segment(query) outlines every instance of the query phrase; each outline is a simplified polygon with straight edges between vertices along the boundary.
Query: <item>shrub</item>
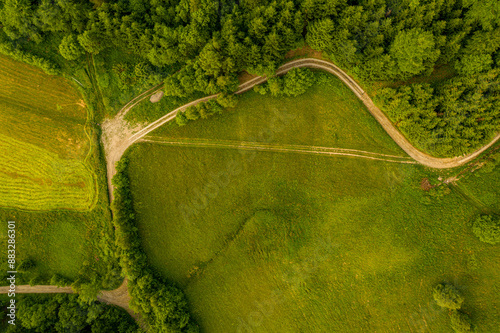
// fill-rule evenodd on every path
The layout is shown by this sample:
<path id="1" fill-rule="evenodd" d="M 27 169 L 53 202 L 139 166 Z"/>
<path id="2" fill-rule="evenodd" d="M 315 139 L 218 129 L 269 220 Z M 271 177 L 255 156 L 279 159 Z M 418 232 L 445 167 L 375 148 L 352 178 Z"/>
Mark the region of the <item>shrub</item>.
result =
<path id="1" fill-rule="evenodd" d="M 292 68 L 283 78 L 283 94 L 290 96 L 298 96 L 304 93 L 314 84 L 315 80 L 314 76 L 311 70 L 304 68 Z"/>
<path id="2" fill-rule="evenodd" d="M 440 284 L 435 287 L 433 292 L 433 296 L 436 302 L 439 306 L 454 310 L 460 309 L 461 306 L 464 300 L 457 289 L 453 286 L 448 284 Z"/>
<path id="3" fill-rule="evenodd" d="M 282 91 L 282 79 L 279 77 L 272 77 L 274 78 L 270 78 L 267 82 L 268 88 L 271 95 L 276 97 L 277 96 L 281 95 Z"/>
<path id="4" fill-rule="evenodd" d="M 78 41 L 76 35 L 71 34 L 63 37 L 63 38 L 59 46 L 59 52 L 65 59 L 70 60 L 76 60 L 84 55 L 85 53 Z"/>
<path id="5" fill-rule="evenodd" d="M 267 85 L 265 84 L 260 84 L 255 86 L 254 86 L 253 90 L 258 93 L 262 95 L 264 95 L 268 93 Z"/>
<path id="6" fill-rule="evenodd" d="M 483 242 L 491 244 L 495 244 L 500 243 L 500 220 L 497 216 L 489 215 L 482 215 L 477 217 L 473 225 L 473 233 Z"/>
<path id="7" fill-rule="evenodd" d="M 17 268 L 18 271 L 21 272 L 27 272 L 29 271 L 36 266 L 36 263 L 31 259 L 26 259 L 22 261 L 21 261 Z"/>
<path id="8" fill-rule="evenodd" d="M 222 107 L 226 108 L 231 107 L 235 107 L 237 104 L 237 97 L 234 95 L 230 94 L 226 94 L 222 93 L 217 96 L 217 101 Z"/>
<path id="9" fill-rule="evenodd" d="M 176 122 L 179 126 L 183 126 L 187 124 L 188 122 L 189 121 L 184 113 L 185 112 L 178 112 L 176 116 Z"/>
<path id="10" fill-rule="evenodd" d="M 470 320 L 470 319 L 465 313 L 458 311 L 455 310 L 450 313 L 451 325 L 452 329 L 457 333 L 463 333 L 472 332 L 473 330 Z"/>
<path id="11" fill-rule="evenodd" d="M 198 108 L 195 106 L 190 106 L 184 111 L 185 115 L 188 120 L 196 120 L 200 118 L 200 114 Z"/>

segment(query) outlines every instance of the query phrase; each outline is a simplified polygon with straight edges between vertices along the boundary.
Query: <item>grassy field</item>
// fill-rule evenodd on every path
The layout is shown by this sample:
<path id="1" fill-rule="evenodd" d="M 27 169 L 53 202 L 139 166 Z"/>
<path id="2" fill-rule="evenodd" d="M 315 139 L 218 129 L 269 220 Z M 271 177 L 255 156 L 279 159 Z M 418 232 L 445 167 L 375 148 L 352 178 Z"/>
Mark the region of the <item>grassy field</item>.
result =
<path id="1" fill-rule="evenodd" d="M 105 175 L 97 143 L 99 139 L 95 130 L 89 130 L 92 124 L 88 123 L 89 111 L 83 99 L 68 81 L 59 77 L 48 76 L 37 69 L 0 56 L 0 112 L 2 119 L 0 127 L 0 219 L 4 227 L 0 228 L 0 247 L 7 248 L 7 221 L 16 221 L 16 256 L 17 264 L 27 259 L 33 260 L 36 266 L 29 271 L 19 274 L 17 283 L 27 283 L 34 278 L 40 283 L 48 283 L 52 275 L 57 274 L 73 280 L 83 275 L 90 276 L 95 273 L 104 276 L 108 274 L 108 264 L 112 259 L 113 243 L 107 244 L 112 234 Z M 0 258 L 2 278 L 7 270 L 5 265 L 7 256 Z M 7 281 L 3 278 L 1 284 L 5 285 Z"/>
<path id="2" fill-rule="evenodd" d="M 316 77 L 318 82 L 299 98 L 287 97 L 276 98 L 269 95 L 262 96 L 252 91 L 241 96 L 239 103 L 235 109 L 226 110 L 223 115 L 205 120 L 201 119 L 180 128 L 174 121 L 154 131 L 151 136 L 167 138 L 198 138 L 214 140 L 223 140 L 261 142 L 273 141 L 284 144 L 350 148 L 395 155 L 405 156 L 404 152 L 396 145 L 369 113 L 359 99 L 338 79 L 331 75 L 317 72 Z M 281 124 L 285 125 L 280 130 L 275 129 Z"/>
<path id="3" fill-rule="evenodd" d="M 69 83 L 63 79 L 49 76 L 34 68 L 1 56 L 0 61 L 0 112 L 2 119 L 0 126 L 0 197 L 0 206 L 31 210 L 66 209 L 87 210 L 94 206 L 97 197 L 94 173 L 87 162 L 91 147 L 89 135 L 86 130 L 87 109 L 83 100 Z"/>
<path id="4" fill-rule="evenodd" d="M 448 176 L 451 172 L 431 172 L 419 166 L 375 161 L 358 158 L 211 148 L 183 147 L 144 143 L 132 148 L 129 154 L 131 182 L 143 245 L 151 263 L 167 278 L 181 286 L 186 293 L 193 313 L 205 332 L 451 332 L 447 312 L 434 306 L 431 288 L 443 281 L 455 284 L 465 296 L 465 309 L 477 326 L 477 332 L 498 332 L 500 255 L 496 247 L 479 242 L 471 233 L 470 220 L 481 211 L 455 191 L 448 189 L 424 191 L 419 186 L 424 177 L 437 184 L 439 176 Z M 360 149 L 389 154 L 402 154 L 374 120 L 342 90 L 342 86 L 334 82 L 330 85 L 316 86 L 305 95 L 295 99 L 275 99 L 250 93 L 243 96 L 238 108 L 215 118 L 191 123 L 182 128 L 166 127 L 154 133 L 156 137 L 212 140 L 257 141 L 262 130 L 272 129 L 271 134 L 259 140 L 273 143 L 312 145 Z M 276 110 L 285 110 L 292 120 L 285 126 L 275 126 L 272 114 Z M 468 187 L 476 188 L 472 179 Z"/>

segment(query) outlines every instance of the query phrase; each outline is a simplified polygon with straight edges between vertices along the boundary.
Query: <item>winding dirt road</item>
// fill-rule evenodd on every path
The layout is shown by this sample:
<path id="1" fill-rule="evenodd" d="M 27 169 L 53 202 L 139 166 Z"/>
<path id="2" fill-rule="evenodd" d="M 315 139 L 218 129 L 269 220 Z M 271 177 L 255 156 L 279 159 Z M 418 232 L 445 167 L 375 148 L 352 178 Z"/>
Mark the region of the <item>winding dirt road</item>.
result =
<path id="1" fill-rule="evenodd" d="M 422 152 L 413 146 L 393 124 L 388 118 L 373 102 L 365 92 L 352 78 L 339 68 L 330 62 L 313 58 L 305 58 L 291 61 L 281 66 L 277 71 L 276 75 L 283 75 L 293 68 L 299 68 L 303 67 L 320 69 L 337 76 L 341 80 L 348 86 L 363 103 L 371 114 L 398 145 L 412 158 L 417 162 L 428 167 L 441 169 L 458 167 L 472 160 L 489 148 L 500 139 L 499 133 L 492 141 L 471 154 L 452 158 L 437 158 Z M 113 120 L 103 124 L 103 138 L 107 160 L 107 168 L 110 196 L 113 199 L 111 179 L 116 172 L 115 165 L 119 160 L 128 147 L 159 127 L 175 118 L 178 112 L 183 111 L 188 107 L 217 97 L 217 95 L 211 95 L 188 103 L 174 110 L 157 120 L 139 129 L 119 132 L 123 135 L 108 135 L 106 129 Z M 240 94 L 251 89 L 256 85 L 266 81 L 268 77 L 260 76 L 241 84 L 236 94 Z M 140 99 L 133 99 L 134 103 L 125 107 L 120 111 L 121 119 L 135 105 L 143 99 L 148 97 L 151 93 L 145 95 Z M 129 128 L 126 123 L 122 122 L 122 128 Z"/>
<path id="2" fill-rule="evenodd" d="M 369 111 L 391 137 L 414 161 L 409 160 L 405 157 L 397 156 L 380 156 L 381 154 L 337 148 L 300 146 L 293 145 L 281 146 L 275 146 L 252 143 L 217 143 L 216 145 L 221 147 L 264 150 L 287 151 L 355 156 L 359 157 L 384 160 L 389 162 L 410 163 L 419 163 L 428 167 L 440 169 L 457 167 L 472 160 L 490 147 L 500 139 L 500 133 L 489 143 L 471 154 L 452 158 L 436 158 L 422 152 L 415 148 L 399 131 L 356 82 L 342 70 L 330 62 L 312 58 L 306 58 L 291 61 L 281 66 L 277 71 L 277 75 L 282 75 L 294 68 L 299 68 L 303 67 L 319 69 L 335 75 L 347 85 L 365 105 Z M 174 110 L 157 120 L 149 124 L 131 129 L 123 117 L 136 105 L 161 89 L 163 85 L 158 85 L 137 96 L 123 107 L 114 118 L 106 120 L 102 125 L 103 133 L 103 141 L 106 155 L 109 195 L 112 202 L 113 198 L 113 186 L 110 181 L 116 172 L 115 166 L 127 148 L 139 140 L 161 142 L 152 138 L 148 139 L 142 139 L 148 134 L 164 124 L 174 119 L 179 111 L 183 111 L 188 107 L 217 97 L 217 95 L 208 96 L 188 103 Z M 130 298 L 127 289 L 127 279 L 124 283 L 117 289 L 110 291 L 102 291 L 99 297 L 100 301 L 120 306 L 128 311 L 134 318 L 139 318 L 128 306 Z M 68 287 L 60 288 L 48 285 L 39 286 L 16 286 L 16 293 L 70 293 L 74 292 Z M 241 94 L 266 81 L 268 77 L 260 76 L 252 79 L 240 85 L 237 94 Z M 168 140 L 164 140 L 164 143 L 202 146 L 203 143 L 191 143 Z M 8 293 L 8 287 L 0 287 L 0 293 Z M 211 143 L 204 143 L 205 147 Z"/>

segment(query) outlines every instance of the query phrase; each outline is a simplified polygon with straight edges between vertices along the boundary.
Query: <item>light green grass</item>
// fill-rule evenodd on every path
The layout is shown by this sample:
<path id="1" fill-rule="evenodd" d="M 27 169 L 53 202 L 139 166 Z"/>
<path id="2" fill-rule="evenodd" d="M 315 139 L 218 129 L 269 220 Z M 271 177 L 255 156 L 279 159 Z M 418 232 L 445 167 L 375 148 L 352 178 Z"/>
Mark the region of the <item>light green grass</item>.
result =
<path id="1" fill-rule="evenodd" d="M 65 79 L 49 76 L 34 68 L 1 56 L 0 61 L 0 112 L 2 119 L 0 126 L 0 206 L 33 210 L 63 209 L 88 210 L 95 204 L 97 193 L 94 173 L 87 162 L 87 158 L 90 152 L 90 139 L 86 130 L 87 109 L 83 100 Z"/>
<path id="2" fill-rule="evenodd" d="M 38 283 L 47 283 L 55 273 L 73 280 L 79 277 L 88 277 L 95 273 L 104 277 L 108 272 L 108 263 L 113 260 L 113 239 L 105 176 L 105 169 L 101 163 L 99 150 L 96 145 L 99 141 L 96 131 L 90 129 L 91 124 L 87 123 L 88 111 L 83 99 L 65 79 L 49 76 L 34 68 L 0 56 L 0 113 L 2 121 L 0 125 L 0 222 L 0 247 L 7 249 L 7 221 L 16 221 L 16 256 L 17 264 L 26 259 L 34 260 L 35 266 L 31 271 L 17 274 L 17 284 L 25 284 L 36 277 Z M 8 282 L 3 279 L 6 269 L 7 255 L 0 257 L 2 286 Z"/>
<path id="3" fill-rule="evenodd" d="M 222 114 L 205 120 L 201 119 L 181 127 L 172 122 L 154 131 L 151 135 L 168 138 L 204 138 L 225 140 L 265 142 L 271 141 L 286 144 L 290 144 L 358 149 L 367 151 L 405 156 L 404 152 L 399 148 L 372 117 L 359 99 L 338 79 L 331 75 L 323 73 L 314 74 L 319 82 L 312 87 L 303 95 L 297 98 L 289 97 L 273 97 L 269 95 L 262 96 L 252 91 L 242 95 L 236 108 L 227 110 Z M 272 137 L 268 134 L 272 129 Z"/>
<path id="4" fill-rule="evenodd" d="M 350 157 L 320 156 L 290 153 L 244 151 L 227 148 L 194 148 L 141 143 L 129 151 L 131 184 L 140 232 L 150 263 L 168 279 L 180 285 L 187 294 L 193 314 L 205 332 L 451 332 L 447 312 L 437 308 L 432 299 L 432 287 L 443 281 L 454 283 L 465 296 L 464 310 L 472 317 L 478 332 L 498 332 L 500 254 L 496 248 L 480 242 L 471 233 L 470 221 L 480 211 L 454 191 L 440 197 L 434 197 L 419 188 L 423 177 L 434 179 L 449 172 L 430 172 L 420 166 L 389 163 Z M 263 142 L 352 148 L 382 153 L 402 154 L 380 127 L 335 81 L 331 85 L 317 85 L 305 95 L 294 99 L 263 97 L 250 93 L 243 96 L 237 109 L 215 118 L 193 122 L 182 128 L 164 127 L 152 135 L 165 138 L 243 141 L 258 141 L 261 130 L 272 129 L 272 138 L 260 137 Z M 273 109 L 284 110 L 295 120 L 284 125 L 271 122 Z M 320 108 L 320 112 L 311 111 L 312 104 Z"/>
<path id="5" fill-rule="evenodd" d="M 233 150 L 167 147 L 143 143 L 132 152 L 131 175 L 140 230 L 150 261 L 165 276 L 181 285 L 187 293 L 193 311 L 205 332 L 235 332 L 242 319 L 254 332 L 395 331 L 402 329 L 417 331 L 428 324 L 431 332 L 450 332 L 446 312 L 433 308 L 431 289 L 436 284 L 445 280 L 457 284 L 466 296 L 465 310 L 472 314 L 482 332 L 493 332 L 499 323 L 495 308 L 500 304 L 493 291 L 500 276 L 498 251 L 479 242 L 470 231 L 469 221 L 478 211 L 453 192 L 441 199 L 432 199 L 418 187 L 420 180 L 428 175 L 419 167 L 340 157 L 326 157 L 260 152 L 252 161 Z M 227 186 L 219 190 L 203 209 L 186 224 L 180 205 L 201 201 L 196 189 L 202 192 L 210 180 L 210 174 L 226 170 L 239 161 L 243 165 L 241 173 L 230 177 Z M 470 268 L 468 263 L 473 254 L 479 263 L 477 269 Z M 261 306 L 274 307 L 263 315 Z"/>

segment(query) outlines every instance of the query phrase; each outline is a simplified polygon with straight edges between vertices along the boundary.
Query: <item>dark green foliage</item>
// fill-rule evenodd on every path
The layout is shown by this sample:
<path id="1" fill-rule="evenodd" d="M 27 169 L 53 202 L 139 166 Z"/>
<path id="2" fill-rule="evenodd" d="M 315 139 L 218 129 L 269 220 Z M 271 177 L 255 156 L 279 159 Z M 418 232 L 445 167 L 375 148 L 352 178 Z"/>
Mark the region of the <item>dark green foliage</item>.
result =
<path id="1" fill-rule="evenodd" d="M 472 77 L 462 76 L 457 76 L 434 87 L 428 84 L 415 84 L 394 89 L 387 88 L 380 91 L 378 97 L 382 107 L 394 123 L 417 147 L 436 156 L 457 156 L 469 153 L 490 140 L 500 128 L 500 94 L 498 89 L 500 81 L 499 70 L 495 69 Z"/>
<path id="2" fill-rule="evenodd" d="M 439 55 L 439 51 L 436 51 L 434 37 L 432 33 L 418 29 L 413 29 L 409 30 L 401 30 L 396 36 L 390 48 L 390 55 L 394 60 L 397 68 L 396 73 L 400 73 L 401 78 L 409 78 L 421 73 L 428 68 L 432 68 Z"/>
<path id="3" fill-rule="evenodd" d="M 75 60 L 79 58 L 84 55 L 84 51 L 78 41 L 76 37 L 77 36 L 72 34 L 70 35 L 66 35 L 62 40 L 60 45 L 59 46 L 59 51 L 64 58 L 68 60 Z"/>
<path id="4" fill-rule="evenodd" d="M 22 329 L 21 332 L 62 332 L 67 333 L 88 332 L 99 333 L 103 332 L 132 333 L 139 332 L 139 328 L 133 319 L 124 310 L 95 302 L 88 304 L 80 302 L 77 295 L 58 294 L 53 296 L 39 295 L 31 295 L 21 296 L 18 301 L 17 326 Z"/>
<path id="5" fill-rule="evenodd" d="M 26 260 L 22 260 L 17 267 L 17 271 L 22 272 L 27 272 L 34 268 L 36 265 L 36 263 L 31 259 L 24 259 Z"/>
<path id="6" fill-rule="evenodd" d="M 433 295 L 434 299 L 439 306 L 442 307 L 454 310 L 460 309 L 462 304 L 464 300 L 457 289 L 453 286 L 449 284 L 440 284 L 435 287 L 433 291 Z"/>
<path id="7" fill-rule="evenodd" d="M 500 218 L 495 215 L 479 215 L 475 220 L 473 224 L 473 233 L 483 242 L 491 244 L 496 244 L 500 243 Z"/>
<path id="8" fill-rule="evenodd" d="M 136 223 L 136 216 L 132 203 L 133 199 L 129 186 L 130 182 L 128 176 L 128 160 L 125 156 L 116 165 L 117 172 L 112 181 L 115 188 L 113 206 L 114 217 L 113 221 L 116 228 L 117 244 L 120 250 L 120 263 L 129 280 L 129 292 L 132 298 L 130 306 L 142 315 L 146 323 L 153 332 L 187 332 L 194 333 L 198 332 L 198 327 L 193 322 L 189 314 L 185 297 L 181 290 L 161 278 L 147 266 L 147 259 L 142 247 Z"/>
<path id="9" fill-rule="evenodd" d="M 176 116 L 176 122 L 179 126 L 183 126 L 187 124 L 189 120 L 190 119 L 187 119 L 185 112 L 178 112 Z"/>
<path id="10" fill-rule="evenodd" d="M 455 333 L 463 333 L 472 332 L 473 330 L 470 319 L 466 314 L 462 312 L 457 310 L 453 310 L 450 314 L 451 326 Z"/>
<path id="11" fill-rule="evenodd" d="M 315 80 L 313 73 L 309 69 L 305 68 L 294 68 L 287 73 L 283 78 L 283 94 L 287 96 L 292 96 L 296 97 L 304 93 L 314 84 Z"/>
<path id="12" fill-rule="evenodd" d="M 273 77 L 267 80 L 267 82 L 254 87 L 254 91 L 264 95 L 269 92 L 273 96 L 291 96 L 296 97 L 306 92 L 315 82 L 315 78 L 313 72 L 306 68 L 293 68 L 283 76 L 279 77 Z"/>
<path id="13" fill-rule="evenodd" d="M 230 94 L 220 94 L 217 98 L 216 100 L 219 105 L 223 108 L 232 108 L 236 106 L 237 104 L 238 99 L 236 95 Z"/>
<path id="14" fill-rule="evenodd" d="M 60 70 L 57 65 L 50 61 L 50 60 L 33 55 L 21 49 L 14 46 L 2 32 L 0 32 L 0 53 L 4 54 L 11 57 L 16 60 L 21 61 L 34 66 L 41 68 L 46 74 L 53 75 L 60 74 Z"/>
<path id="15" fill-rule="evenodd" d="M 216 99 L 212 99 L 206 102 L 201 102 L 195 105 L 187 107 L 184 111 L 178 112 L 176 116 L 176 122 L 179 126 L 183 126 L 187 124 L 191 120 L 196 120 L 200 118 L 205 119 L 213 115 L 222 113 L 224 108 L 221 102 L 228 107 L 233 104 L 236 99 L 233 94 L 227 96 L 219 97 Z"/>

